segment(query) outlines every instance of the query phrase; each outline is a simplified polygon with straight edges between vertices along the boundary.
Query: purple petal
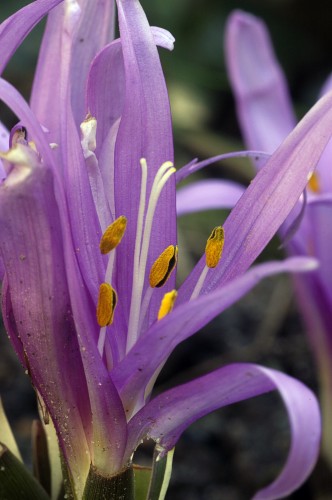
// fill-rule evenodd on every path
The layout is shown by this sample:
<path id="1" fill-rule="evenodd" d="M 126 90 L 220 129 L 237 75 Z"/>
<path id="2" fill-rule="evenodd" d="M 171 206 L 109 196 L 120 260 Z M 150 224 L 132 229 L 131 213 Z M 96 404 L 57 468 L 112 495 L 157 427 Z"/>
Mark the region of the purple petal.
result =
<path id="1" fill-rule="evenodd" d="M 114 184 L 116 216 L 124 215 L 128 218 L 126 237 L 122 242 L 117 255 L 117 283 L 119 297 L 123 304 L 126 317 L 128 318 L 133 277 L 133 259 L 141 179 L 140 158 L 146 158 L 148 167 L 147 194 L 149 195 L 156 172 L 165 161 L 173 161 L 173 150 L 172 127 L 168 95 L 156 46 L 146 17 L 138 1 L 125 1 L 117 0 L 126 80 L 125 102 L 115 147 L 115 169 Z M 160 196 L 154 217 L 146 269 L 149 272 L 153 262 L 167 246 L 176 244 L 176 231 L 175 180 L 173 175 L 168 181 Z M 153 295 L 148 312 L 153 316 L 157 313 L 163 291 L 159 290 Z M 174 272 L 163 289 L 169 290 L 175 286 Z M 145 284 L 144 291 L 149 285 Z M 151 317 L 147 320 L 151 322 Z"/>
<path id="2" fill-rule="evenodd" d="M 54 158 L 39 124 L 27 104 L 17 91 L 4 80 L 0 79 L 0 96 L 21 120 L 27 128 L 40 153 L 45 165 L 52 165 L 55 181 L 55 190 L 61 221 L 61 234 L 63 239 L 65 266 L 67 275 L 71 306 L 72 306 L 85 375 L 88 385 L 90 403 L 94 417 L 93 424 L 94 438 L 93 442 L 96 465 L 102 465 L 101 461 L 107 461 L 109 466 L 115 470 L 122 465 L 121 459 L 126 438 L 126 421 L 120 399 L 98 352 L 96 339 L 98 334 L 98 327 L 95 317 L 96 302 L 92 301 L 81 276 L 77 261 L 77 251 L 73 252 L 73 248 L 77 248 L 72 241 L 72 234 L 68 219 L 67 208 L 67 202 L 64 195 L 58 171 L 54 165 Z M 84 244 L 83 249 L 95 255 L 99 255 L 95 248 L 87 248 Z M 81 212 L 71 214 L 74 219 L 76 215 L 84 217 Z M 91 227 L 84 225 L 78 229 L 83 231 Z M 91 278 L 91 270 L 87 276 Z M 91 234 L 87 234 L 87 238 L 90 238 Z M 99 281 L 93 285 L 98 286 Z"/>
<path id="3" fill-rule="evenodd" d="M 309 250 L 310 254 L 314 256 L 319 260 L 320 266 L 316 272 L 320 277 L 320 283 L 324 290 L 326 295 L 329 299 L 330 303 L 332 303 L 332 290 L 331 286 L 332 280 L 331 252 L 330 251 L 332 243 L 332 227 L 331 223 L 332 211 L 332 196 L 330 195 L 328 200 L 321 197 L 310 201 L 307 206 L 306 216 L 311 232 L 308 241 L 304 242 Z"/>
<path id="4" fill-rule="evenodd" d="M 244 187 L 231 181 L 223 180 L 203 180 L 201 181 L 197 181 L 182 188 L 177 191 L 177 214 L 181 215 L 202 210 L 232 208 L 237 202 L 245 190 Z"/>
<path id="5" fill-rule="evenodd" d="M 99 157 L 99 152 L 110 130 L 115 123 L 121 117 L 124 101 L 125 83 L 125 79 L 121 41 L 117 39 L 102 49 L 98 54 L 93 61 L 89 72 L 87 84 L 87 110 L 97 121 L 96 155 Z"/>
<path id="6" fill-rule="evenodd" d="M 61 134 L 63 138 L 61 151 L 67 166 L 65 173 L 65 181 L 64 185 L 68 190 L 66 194 L 74 240 L 74 248 L 79 249 L 76 253 L 86 283 L 96 304 L 99 284 L 104 280 L 105 264 L 99 251 L 99 242 L 101 233 L 98 220 L 93 201 L 87 171 L 82 166 L 84 162 L 81 146 L 69 107 L 67 107 L 65 114 L 68 118 L 62 122 Z M 52 152 L 47 142 L 46 137 L 35 117 L 22 97 L 10 84 L 0 78 L 0 96 L 21 120 L 28 130 L 37 147 L 45 163 L 53 168 L 54 175 L 58 178 L 60 173 L 54 164 L 55 160 L 54 151 Z M 90 231 L 91 226 L 96 230 Z"/>
<path id="7" fill-rule="evenodd" d="M 7 63 L 13 54 L 25 38 L 39 21 L 52 9 L 64 0 L 38 0 L 24 7 L 4 21 L 0 26 L 0 40 L 1 48 L 0 73 L 2 73 Z"/>
<path id="8" fill-rule="evenodd" d="M 67 70 L 71 71 L 69 80 L 75 84 L 71 90 L 71 104 L 75 123 L 77 128 L 85 117 L 85 89 L 88 72 L 91 62 L 97 53 L 104 45 L 112 40 L 114 29 L 114 2 L 101 0 L 81 0 L 77 2 L 68 2 L 68 6 L 62 4 L 49 15 L 37 66 L 31 98 L 31 105 L 41 123 L 50 130 L 51 136 L 50 142 L 59 142 L 58 128 L 62 117 L 59 105 L 61 101 L 59 80 L 65 83 Z M 76 10 L 75 26 L 69 29 L 73 32 L 68 32 L 68 9 Z M 71 46 L 69 50 L 66 41 L 66 37 L 71 37 Z"/>
<path id="9" fill-rule="evenodd" d="M 300 382 L 277 371 L 252 364 L 233 364 L 222 368 L 188 383 L 170 390 L 158 396 L 142 409 L 129 423 L 129 429 L 128 454 L 138 445 L 141 439 L 147 437 L 155 440 L 162 449 L 161 456 L 173 448 L 183 431 L 193 422 L 210 412 L 222 407 L 277 389 L 281 396 L 287 410 L 291 431 L 291 447 L 286 463 L 278 478 L 270 485 L 257 493 L 254 498 L 258 500 L 272 500 L 286 496 L 299 487 L 311 472 L 317 459 L 320 441 L 320 430 L 321 426 L 319 408 L 314 394 Z"/>
<path id="10" fill-rule="evenodd" d="M 320 193 L 332 193 L 332 187 L 331 166 L 330 168 L 331 163 L 330 161 L 332 153 L 332 141 L 329 141 L 328 145 L 323 153 L 317 168 L 317 178 L 319 186 Z M 322 88 L 320 94 L 321 97 L 326 94 L 332 90 L 332 75 L 329 75 Z"/>
<path id="11" fill-rule="evenodd" d="M 232 211 L 224 224 L 225 234 L 225 242 L 222 259 L 216 268 L 209 271 L 203 287 L 203 293 L 214 289 L 245 271 L 260 253 L 281 225 L 297 202 L 330 137 L 332 129 L 332 92 L 323 98 L 314 106 L 271 157 L 256 176 Z M 205 265 L 204 256 L 179 290 L 178 301 L 182 302 L 188 300 Z"/>
<path id="12" fill-rule="evenodd" d="M 90 114 L 97 119 L 97 145 L 96 152 L 97 156 L 110 130 L 121 116 L 123 108 L 125 95 L 125 71 L 122 50 L 121 39 L 117 39 L 102 49 L 94 59 L 91 65 L 88 77 L 87 88 L 87 109 Z M 172 51 L 173 47 L 174 39 L 170 33 L 163 29 L 151 26 L 151 30 L 155 44 Z"/>
<path id="13" fill-rule="evenodd" d="M 294 127 L 296 122 L 291 103 L 284 75 L 275 57 L 270 38 L 264 23 L 257 18 L 241 11 L 235 11 L 229 18 L 226 28 L 226 59 L 230 81 L 236 98 L 239 120 L 246 143 L 249 148 L 272 152 L 276 149 L 287 135 Z"/>
<path id="14" fill-rule="evenodd" d="M 88 471 L 90 459 L 85 430 L 90 428 L 91 415 L 85 378 L 70 305 L 63 254 L 59 214 L 53 192 L 53 182 L 50 170 L 39 166 L 16 165 L 0 189 L 0 218 L 1 234 L 0 249 L 6 271 L 6 276 L 9 295 L 5 303 L 6 325 L 15 346 L 20 340 L 24 349 L 25 363 L 33 383 L 47 406 L 56 428 L 62 449 L 74 477 L 81 475 L 83 481 Z M 70 425 L 68 425 L 68 415 L 70 415 Z"/>
<path id="15" fill-rule="evenodd" d="M 190 175 L 196 172 L 201 169 L 206 167 L 214 163 L 233 158 L 251 158 L 258 164 L 264 164 L 268 158 L 270 158 L 271 154 L 261 151 L 238 151 L 236 152 L 226 153 L 209 158 L 209 159 L 198 162 L 198 159 L 193 160 L 188 164 L 183 167 L 177 171 L 176 175 L 176 179 L 177 183 L 179 183 Z"/>
<path id="16" fill-rule="evenodd" d="M 294 258 L 283 261 L 267 263 L 254 267 L 245 274 L 213 292 L 206 294 L 175 308 L 172 312 L 162 320 L 155 323 L 145 335 L 141 337 L 126 357 L 112 372 L 112 378 L 121 393 L 122 400 L 129 411 L 137 404 L 136 398 L 142 398 L 138 404 L 143 404 L 143 396 L 148 385 L 160 368 L 177 345 L 192 335 L 245 294 L 262 279 L 273 274 L 288 271 L 293 272 L 310 270 L 316 267 L 316 262 L 306 258 Z"/>

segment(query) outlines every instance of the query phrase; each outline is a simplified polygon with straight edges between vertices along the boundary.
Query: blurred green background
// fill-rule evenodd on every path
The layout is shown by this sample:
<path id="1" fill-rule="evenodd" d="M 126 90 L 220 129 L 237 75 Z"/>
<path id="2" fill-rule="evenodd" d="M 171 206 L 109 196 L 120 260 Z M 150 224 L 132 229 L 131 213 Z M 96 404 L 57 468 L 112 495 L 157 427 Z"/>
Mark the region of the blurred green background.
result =
<path id="1" fill-rule="evenodd" d="M 268 25 L 278 57 L 286 73 L 297 114 L 300 118 L 314 102 L 322 84 L 332 68 L 332 38 L 330 6 L 327 0 L 318 0 L 314 3 L 306 0 L 249 0 L 245 1 L 217 0 L 141 0 L 151 24 L 168 29 L 176 38 L 175 50 L 171 53 L 163 51 L 161 55 L 170 95 L 173 115 L 177 167 L 181 166 L 195 157 L 204 158 L 243 147 L 236 119 L 234 105 L 225 70 L 222 44 L 225 21 L 232 9 L 239 8 L 262 17 Z M 282 406 L 275 395 L 266 397 L 217 412 L 191 427 L 181 440 L 177 448 L 169 498 L 185 500 L 247 500 L 257 488 L 273 478 L 283 462 L 287 449 L 288 432 Z M 316 382 L 314 367 L 294 302 L 289 278 L 276 277 L 263 283 L 203 331 L 177 349 L 167 365 L 160 380 L 160 389 L 230 362 L 240 361 L 257 362 L 279 369 L 299 378 L 315 390 Z M 0 391 L 28 456 L 30 420 L 35 411 L 32 392 L 3 335 L 0 347 Z M 182 252 L 188 256 L 182 260 L 182 274 L 188 272 L 202 251 L 211 228 L 221 223 L 226 215 L 215 211 L 182 218 L 179 229 Z M 43 26 L 42 22 L 17 52 L 4 74 L 28 99 Z M 300 491 L 288 498 L 322 500 L 332 498 L 332 485 L 322 460 L 311 479 Z M 210 168 L 203 175 L 228 177 L 248 184 L 252 172 L 250 164 L 243 160 L 233 160 Z M 14 0 L 1 0 L 0 5 L 0 21 L 29 2 Z M 273 241 L 261 258 L 283 258 L 277 241 Z M 0 104 L 0 118 L 10 127 L 16 119 Z"/>

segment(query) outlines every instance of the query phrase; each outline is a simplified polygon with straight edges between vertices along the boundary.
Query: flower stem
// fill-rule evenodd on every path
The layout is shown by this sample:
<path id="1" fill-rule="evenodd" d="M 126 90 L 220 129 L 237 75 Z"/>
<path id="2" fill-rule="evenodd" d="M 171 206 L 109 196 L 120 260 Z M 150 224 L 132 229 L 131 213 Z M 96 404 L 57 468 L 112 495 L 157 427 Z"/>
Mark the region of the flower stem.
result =
<path id="1" fill-rule="evenodd" d="M 134 478 L 132 465 L 124 469 L 114 476 L 105 476 L 98 471 L 92 466 L 91 466 L 83 495 L 83 500 L 98 500 L 102 499 L 113 500 L 134 500 Z"/>

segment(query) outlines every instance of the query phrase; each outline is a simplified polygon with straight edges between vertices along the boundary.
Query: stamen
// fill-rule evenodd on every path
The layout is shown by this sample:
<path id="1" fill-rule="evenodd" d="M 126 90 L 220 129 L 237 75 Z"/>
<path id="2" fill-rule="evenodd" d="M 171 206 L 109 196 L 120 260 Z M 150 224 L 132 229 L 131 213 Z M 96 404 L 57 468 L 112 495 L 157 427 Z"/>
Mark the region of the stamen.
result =
<path id="1" fill-rule="evenodd" d="M 100 250 L 102 254 L 106 254 L 118 246 L 122 239 L 126 230 L 127 220 L 125 216 L 119 216 L 113 223 L 108 226 L 101 239 L 100 244 Z"/>
<path id="2" fill-rule="evenodd" d="M 205 265 L 199 278 L 196 284 L 192 294 L 190 298 L 190 300 L 193 300 L 198 297 L 205 281 L 207 274 L 209 270 L 209 267 Z"/>
<path id="3" fill-rule="evenodd" d="M 178 246 L 170 245 L 165 249 L 155 261 L 151 268 L 149 278 L 149 282 L 151 287 L 153 288 L 157 287 L 158 288 L 163 286 L 169 278 L 177 262 Z"/>
<path id="4" fill-rule="evenodd" d="M 109 325 L 113 323 L 114 312 L 117 302 L 117 295 L 115 291 L 109 283 L 103 283 L 100 285 L 99 294 L 97 308 L 97 320 L 100 327 L 104 327 Z"/>
<path id="5" fill-rule="evenodd" d="M 205 250 L 206 260 L 206 264 L 203 269 L 194 289 L 192 294 L 190 300 L 197 298 L 200 293 L 205 281 L 206 277 L 208 273 L 209 269 L 213 268 L 217 266 L 221 258 L 224 245 L 225 234 L 222 226 L 218 226 L 213 229 L 209 238 L 208 238 Z"/>
<path id="6" fill-rule="evenodd" d="M 318 175 L 315 171 L 310 177 L 308 182 L 308 186 L 312 192 L 317 193 L 321 192 L 320 191 L 320 184 L 319 180 Z"/>
<path id="7" fill-rule="evenodd" d="M 224 238 L 225 240 L 224 230 L 222 226 L 218 226 L 213 229 L 209 238 L 208 238 L 205 250 L 206 258 L 206 263 L 207 267 L 212 268 L 216 267 L 219 263 L 224 245 Z"/>
<path id="8" fill-rule="evenodd" d="M 141 192 L 140 196 L 135 246 L 134 266 L 132 294 L 128 328 L 127 343 L 127 353 L 138 339 L 140 320 L 142 296 L 145 278 L 146 266 L 154 215 L 159 198 L 162 190 L 169 178 L 176 170 L 171 162 L 164 162 L 157 172 L 152 185 L 147 208 L 145 212 L 146 200 L 147 174 L 147 165 L 145 159 L 141 159 L 140 162 L 142 170 Z"/>
<path id="9" fill-rule="evenodd" d="M 176 290 L 172 290 L 164 295 L 164 296 L 161 303 L 158 314 L 158 320 L 160 320 L 163 318 L 172 311 L 177 296 L 177 292 Z"/>
<path id="10" fill-rule="evenodd" d="M 144 277 L 149 246 L 152 227 L 154 213 L 156 208 L 156 206 L 162 190 L 168 180 L 176 171 L 171 162 L 165 162 L 160 168 L 157 173 L 152 186 L 146 217 L 140 259 L 140 276 Z"/>

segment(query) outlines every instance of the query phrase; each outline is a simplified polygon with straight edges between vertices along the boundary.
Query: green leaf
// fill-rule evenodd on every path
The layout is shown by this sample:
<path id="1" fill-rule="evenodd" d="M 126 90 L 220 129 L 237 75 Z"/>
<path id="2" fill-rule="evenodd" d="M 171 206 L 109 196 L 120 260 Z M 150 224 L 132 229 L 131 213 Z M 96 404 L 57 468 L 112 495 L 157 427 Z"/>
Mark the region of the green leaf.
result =
<path id="1" fill-rule="evenodd" d="M 122 470 L 118 475 L 108 476 L 99 471 L 92 465 L 91 465 L 84 491 L 82 500 L 99 500 L 103 499 L 112 500 L 134 500 L 134 475 L 132 465 Z"/>
<path id="2" fill-rule="evenodd" d="M 146 500 L 148 494 L 149 486 L 151 478 L 151 474 L 152 468 L 150 467 L 145 467 L 134 464 L 133 467 L 134 471 L 135 485 L 135 500 Z"/>
<path id="3" fill-rule="evenodd" d="M 153 460 L 152 472 L 150 485 L 148 493 L 147 500 L 164 500 L 166 494 L 170 479 L 172 470 L 172 464 L 174 452 L 174 448 L 167 453 L 164 457 L 160 458 L 160 454 L 162 450 L 158 445 L 156 445 Z"/>
<path id="4" fill-rule="evenodd" d="M 49 497 L 46 492 L 17 457 L 4 445 L 0 442 L 0 498 L 3 500 L 49 500 Z"/>

